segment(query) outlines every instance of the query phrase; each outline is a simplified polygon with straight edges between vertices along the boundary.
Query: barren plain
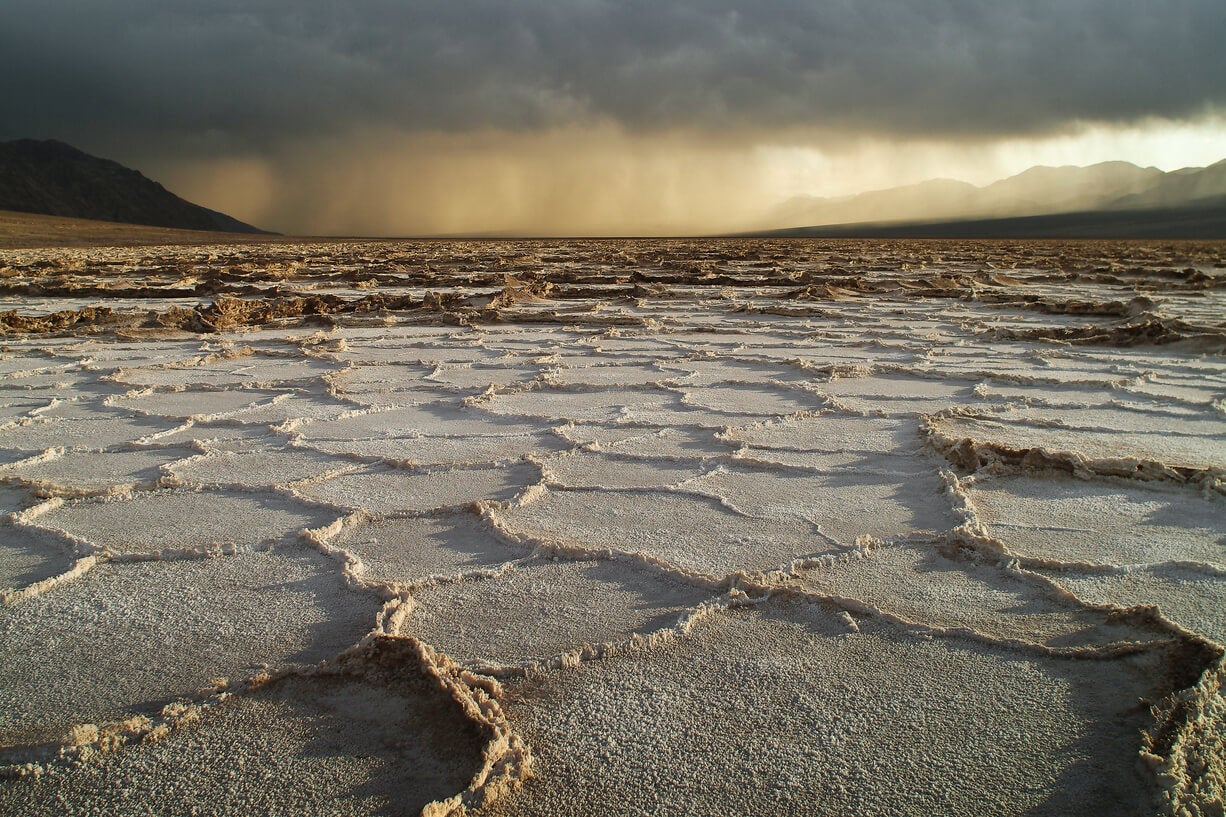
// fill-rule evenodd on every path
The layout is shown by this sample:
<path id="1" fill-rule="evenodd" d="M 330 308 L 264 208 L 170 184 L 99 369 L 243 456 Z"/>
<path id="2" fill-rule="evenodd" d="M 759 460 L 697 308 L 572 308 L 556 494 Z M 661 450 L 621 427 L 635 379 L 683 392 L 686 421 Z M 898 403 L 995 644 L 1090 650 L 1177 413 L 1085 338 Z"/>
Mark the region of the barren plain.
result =
<path id="1" fill-rule="evenodd" d="M 0 814 L 227 814 L 1221 815 L 1226 784 L 1226 268 L 1225 244 L 947 241 L 554 240 L 0 249 Z"/>

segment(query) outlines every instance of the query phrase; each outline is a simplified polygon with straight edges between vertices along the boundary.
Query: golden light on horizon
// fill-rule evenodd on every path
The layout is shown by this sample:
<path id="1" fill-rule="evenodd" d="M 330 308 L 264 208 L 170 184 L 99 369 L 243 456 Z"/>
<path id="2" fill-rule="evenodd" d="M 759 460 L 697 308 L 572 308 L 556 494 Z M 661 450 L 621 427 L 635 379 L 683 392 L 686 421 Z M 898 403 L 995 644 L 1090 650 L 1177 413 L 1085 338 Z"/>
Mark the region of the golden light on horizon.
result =
<path id="1" fill-rule="evenodd" d="M 946 177 L 982 186 L 1038 165 L 1088 165 L 1106 161 L 1127 161 L 1164 170 L 1206 165 L 1226 158 L 1226 118 L 1214 115 L 1190 122 L 1147 121 L 1133 126 L 1083 125 L 1055 135 L 1025 139 L 967 140 L 899 140 L 810 131 L 706 133 L 680 130 L 634 133 L 611 124 L 516 133 L 488 130 L 457 134 L 416 134 L 384 129 L 356 131 L 343 138 L 301 140 L 289 149 L 267 157 L 226 157 L 174 163 L 156 169 L 158 178 L 190 199 L 280 231 L 313 234 L 413 235 L 498 233 L 584 235 L 711 233 L 770 227 L 771 210 L 798 196 L 837 197 Z"/>

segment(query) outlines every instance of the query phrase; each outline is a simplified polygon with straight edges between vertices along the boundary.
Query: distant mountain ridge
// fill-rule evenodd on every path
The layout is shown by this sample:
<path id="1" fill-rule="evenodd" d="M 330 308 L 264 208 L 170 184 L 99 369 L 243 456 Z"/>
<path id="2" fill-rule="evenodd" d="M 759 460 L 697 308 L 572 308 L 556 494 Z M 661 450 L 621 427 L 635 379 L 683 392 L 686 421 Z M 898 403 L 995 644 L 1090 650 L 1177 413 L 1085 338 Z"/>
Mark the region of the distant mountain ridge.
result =
<path id="1" fill-rule="evenodd" d="M 926 181 L 918 184 L 838 198 L 796 197 L 772 211 L 762 223 L 767 229 L 779 229 L 837 225 L 1006 219 L 1076 213 L 1182 209 L 1213 205 L 1212 200 L 1226 195 L 1226 159 L 1206 168 L 1187 168 L 1166 173 L 1154 167 L 1142 168 L 1127 162 L 1106 162 L 1085 167 L 1036 167 L 983 187 L 946 179 Z"/>
<path id="2" fill-rule="evenodd" d="M 933 221 L 864 222 L 756 231 L 740 235 L 763 237 L 1009 239 L 1135 239 L 1226 240 L 1226 196 L 1199 199 L 1189 206 L 1137 209 L 1095 210 L 1025 216 Z"/>
<path id="3" fill-rule="evenodd" d="M 186 201 L 140 173 L 113 161 L 90 155 L 60 141 L 24 139 L 0 143 L 0 210 L 171 228 L 239 233 L 267 233 L 262 230 L 222 213 Z"/>

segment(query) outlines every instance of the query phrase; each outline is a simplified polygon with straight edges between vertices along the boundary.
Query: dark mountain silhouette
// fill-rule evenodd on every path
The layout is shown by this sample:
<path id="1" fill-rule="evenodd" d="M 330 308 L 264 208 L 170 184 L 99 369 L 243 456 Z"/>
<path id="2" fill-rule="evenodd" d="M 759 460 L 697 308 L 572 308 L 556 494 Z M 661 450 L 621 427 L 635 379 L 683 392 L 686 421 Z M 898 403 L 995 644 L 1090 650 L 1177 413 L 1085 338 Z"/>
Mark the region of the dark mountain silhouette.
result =
<path id="1" fill-rule="evenodd" d="M 1038 167 L 983 187 L 944 179 L 835 199 L 799 197 L 783 204 L 764 221 L 765 233 L 780 229 L 811 229 L 836 227 L 843 232 L 852 227 L 898 230 L 905 224 L 996 222 L 999 229 L 1018 219 L 1063 216 L 1068 218 L 1017 223 L 1016 228 L 1029 230 L 1045 224 L 1089 227 L 1092 221 L 1094 231 L 1143 227 L 1145 216 L 1162 218 L 1173 226 L 1175 222 L 1199 223 L 1198 232 L 1214 221 L 1214 213 L 1226 191 L 1226 160 L 1205 168 L 1187 168 L 1167 173 L 1155 168 L 1141 168 L 1128 162 L 1107 162 L 1086 167 Z M 1103 212 L 1117 215 L 1089 218 L 1088 214 Z M 1193 214 L 1205 209 L 1204 218 Z M 1158 211 L 1173 211 L 1159 217 Z"/>
<path id="2" fill-rule="evenodd" d="M 0 144 L 0 210 L 172 228 L 240 233 L 266 233 L 257 228 L 219 212 L 185 201 L 138 172 L 112 161 L 92 156 L 62 142 L 23 139 Z"/>

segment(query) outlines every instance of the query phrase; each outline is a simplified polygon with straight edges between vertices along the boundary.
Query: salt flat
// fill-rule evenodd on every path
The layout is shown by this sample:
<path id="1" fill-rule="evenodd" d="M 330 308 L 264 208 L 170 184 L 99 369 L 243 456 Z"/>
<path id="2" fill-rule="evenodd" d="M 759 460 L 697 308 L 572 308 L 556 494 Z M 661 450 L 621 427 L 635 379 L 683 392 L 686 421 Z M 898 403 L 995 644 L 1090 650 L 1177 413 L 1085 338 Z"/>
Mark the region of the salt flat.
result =
<path id="1" fill-rule="evenodd" d="M 427 814 L 1220 815 L 1226 782 L 1226 356 L 1226 248 L 1219 244 L 759 241 L 345 242 L 0 251 L 0 426 L 0 814 Z"/>

